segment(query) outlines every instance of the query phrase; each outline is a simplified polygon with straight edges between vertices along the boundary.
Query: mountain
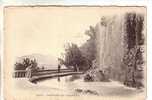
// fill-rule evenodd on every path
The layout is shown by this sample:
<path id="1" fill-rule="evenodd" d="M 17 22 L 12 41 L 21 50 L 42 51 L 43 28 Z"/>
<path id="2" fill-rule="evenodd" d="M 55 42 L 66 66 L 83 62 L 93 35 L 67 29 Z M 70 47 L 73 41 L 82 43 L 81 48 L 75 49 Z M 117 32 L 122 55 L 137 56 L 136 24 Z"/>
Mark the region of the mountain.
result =
<path id="1" fill-rule="evenodd" d="M 28 55 L 22 56 L 17 58 L 17 61 L 21 61 L 22 59 L 27 58 L 34 59 L 35 58 L 38 63 L 39 68 L 40 67 L 44 66 L 46 68 L 50 69 L 54 68 L 52 69 L 57 68 L 58 62 L 57 58 L 53 56 L 49 55 L 35 54 L 30 54 L 32 55 Z"/>

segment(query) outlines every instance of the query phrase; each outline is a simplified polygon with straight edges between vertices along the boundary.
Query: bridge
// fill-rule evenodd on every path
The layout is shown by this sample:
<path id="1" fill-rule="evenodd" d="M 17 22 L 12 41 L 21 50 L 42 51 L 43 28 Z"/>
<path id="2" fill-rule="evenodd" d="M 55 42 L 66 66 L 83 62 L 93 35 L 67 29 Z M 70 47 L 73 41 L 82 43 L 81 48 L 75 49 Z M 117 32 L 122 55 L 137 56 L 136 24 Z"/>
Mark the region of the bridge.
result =
<path id="1" fill-rule="evenodd" d="M 31 78 L 29 78 L 29 81 L 34 82 L 41 80 L 43 80 L 49 78 L 64 77 L 64 76 L 75 75 L 83 74 L 83 72 L 70 70 L 71 69 L 60 69 L 60 71 L 57 70 L 59 69 L 51 69 L 47 70 L 39 70 L 35 72 L 31 73 Z M 16 70 L 14 73 L 13 77 L 16 78 L 26 78 L 26 75 L 27 71 L 25 70 Z"/>

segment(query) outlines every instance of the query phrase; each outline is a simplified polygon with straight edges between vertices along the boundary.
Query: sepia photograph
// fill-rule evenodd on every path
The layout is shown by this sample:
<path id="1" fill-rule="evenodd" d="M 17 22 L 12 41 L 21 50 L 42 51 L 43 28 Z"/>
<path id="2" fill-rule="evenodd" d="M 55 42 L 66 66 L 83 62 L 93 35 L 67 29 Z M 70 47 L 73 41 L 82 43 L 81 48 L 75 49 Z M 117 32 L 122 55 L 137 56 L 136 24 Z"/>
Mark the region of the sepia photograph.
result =
<path id="1" fill-rule="evenodd" d="M 101 99 L 110 100 L 144 100 L 146 97 L 146 57 L 146 38 L 147 40 L 146 32 L 147 28 L 146 23 L 146 7 L 142 6 L 73 6 L 50 5 L 46 6 L 6 6 L 4 9 L 4 66 L 4 98 L 7 100 L 58 100 L 63 99 L 67 100 L 92 99 L 97 100 Z"/>

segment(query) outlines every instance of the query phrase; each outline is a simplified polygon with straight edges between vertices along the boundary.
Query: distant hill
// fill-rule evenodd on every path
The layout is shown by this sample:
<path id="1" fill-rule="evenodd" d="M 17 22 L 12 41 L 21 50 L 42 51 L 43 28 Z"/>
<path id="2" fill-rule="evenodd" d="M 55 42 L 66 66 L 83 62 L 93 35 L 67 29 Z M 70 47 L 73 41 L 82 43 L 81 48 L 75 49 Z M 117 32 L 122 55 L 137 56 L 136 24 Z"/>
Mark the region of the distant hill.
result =
<path id="1" fill-rule="evenodd" d="M 40 67 L 44 66 L 45 68 L 52 69 L 57 68 L 58 62 L 57 58 L 50 55 L 34 54 L 30 54 L 32 55 L 28 55 L 22 56 L 17 58 L 17 61 L 21 61 L 23 58 L 27 58 L 34 59 L 35 58 L 38 63 L 39 68 Z"/>

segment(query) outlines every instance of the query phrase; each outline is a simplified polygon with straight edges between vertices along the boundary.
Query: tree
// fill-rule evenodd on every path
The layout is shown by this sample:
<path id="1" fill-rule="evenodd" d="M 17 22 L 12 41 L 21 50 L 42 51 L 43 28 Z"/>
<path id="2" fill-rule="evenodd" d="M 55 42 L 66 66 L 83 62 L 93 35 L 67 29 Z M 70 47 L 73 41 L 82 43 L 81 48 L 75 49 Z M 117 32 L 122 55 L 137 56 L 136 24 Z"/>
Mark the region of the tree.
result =
<path id="1" fill-rule="evenodd" d="M 15 66 L 15 70 L 24 70 L 29 66 L 31 65 L 31 62 L 29 58 L 23 58 L 22 62 L 16 62 Z"/>
<path id="2" fill-rule="evenodd" d="M 69 42 L 67 45 L 66 43 L 65 50 L 65 55 L 64 53 L 65 57 L 64 59 L 59 58 L 58 60 L 61 61 L 59 62 L 63 64 L 70 69 L 74 69 L 75 71 L 78 70 L 86 70 L 88 66 L 87 65 L 88 62 L 87 61 L 85 57 L 83 57 L 81 52 L 77 45 L 72 43 L 70 44 Z"/>
<path id="3" fill-rule="evenodd" d="M 96 59 L 97 51 L 96 39 L 97 39 L 96 35 L 96 31 L 94 27 L 92 26 L 89 27 L 91 28 L 84 33 L 88 36 L 89 36 L 89 39 L 85 42 L 87 43 L 85 43 L 80 47 L 80 51 L 81 51 L 83 56 L 86 58 L 87 58 L 88 63 L 89 61 L 89 66 L 92 66 L 92 61 Z"/>
<path id="4" fill-rule="evenodd" d="M 31 66 L 31 69 L 36 70 L 37 68 L 37 64 L 38 66 L 36 59 L 33 60 L 29 58 L 23 58 L 21 62 L 16 62 L 15 65 L 15 70 L 26 70 L 27 67 Z"/>
<path id="5" fill-rule="evenodd" d="M 135 13 L 127 13 L 125 17 L 126 19 L 125 25 L 126 29 L 126 30 L 125 34 L 126 33 L 124 37 L 125 41 L 125 50 L 126 48 L 125 54 L 123 60 L 123 62 L 126 68 L 125 80 L 124 84 L 128 86 L 137 87 L 143 86 L 142 85 L 142 81 L 141 83 L 142 77 L 143 76 L 141 72 L 142 70 L 143 63 L 144 63 L 142 55 L 143 51 L 142 53 L 142 45 L 144 45 L 144 40 L 142 32 L 143 28 L 143 24 L 144 18 L 142 15 L 139 15 Z"/>
<path id="6" fill-rule="evenodd" d="M 25 70 L 27 68 L 21 63 L 16 62 L 15 65 L 15 70 Z"/>

